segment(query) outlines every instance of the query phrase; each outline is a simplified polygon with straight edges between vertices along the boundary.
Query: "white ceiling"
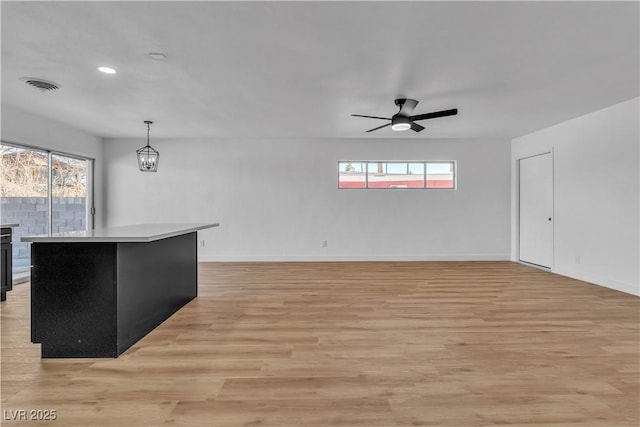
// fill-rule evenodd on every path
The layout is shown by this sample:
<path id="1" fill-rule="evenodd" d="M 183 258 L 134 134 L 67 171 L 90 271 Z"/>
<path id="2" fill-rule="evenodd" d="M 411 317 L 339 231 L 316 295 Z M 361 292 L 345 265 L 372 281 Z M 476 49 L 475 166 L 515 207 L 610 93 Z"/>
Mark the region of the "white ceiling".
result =
<path id="1" fill-rule="evenodd" d="M 638 96 L 639 92 L 639 2 L 212 2 L 13 2 L 1 1 L 2 65 L 2 104 L 50 118 L 103 137 L 146 137 L 145 120 L 153 120 L 152 137 L 359 137 L 365 136 L 415 138 L 452 137 L 515 137 Z M 421 133 L 395 133 L 389 128 L 369 134 L 363 132 L 385 122 L 349 116 L 354 113 L 389 117 L 398 110 L 392 101 L 400 95 L 420 100 L 415 114 L 458 107 L 460 115 L 420 122 L 428 128 Z M 20 77 L 38 77 L 59 83 L 61 90 L 46 93 L 27 86 Z M 117 75 L 104 75 L 95 69 L 102 64 L 117 68 Z M 165 52 L 166 62 L 149 59 L 148 52 Z"/>

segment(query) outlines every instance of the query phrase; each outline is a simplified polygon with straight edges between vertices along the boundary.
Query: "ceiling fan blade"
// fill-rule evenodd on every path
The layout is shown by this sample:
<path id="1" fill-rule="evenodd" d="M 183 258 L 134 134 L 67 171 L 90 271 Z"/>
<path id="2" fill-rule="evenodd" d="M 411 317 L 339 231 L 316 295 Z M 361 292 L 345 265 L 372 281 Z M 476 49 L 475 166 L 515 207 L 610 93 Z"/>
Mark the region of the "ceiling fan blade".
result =
<path id="1" fill-rule="evenodd" d="M 451 110 L 446 110 L 435 112 L 422 114 L 409 117 L 413 121 L 420 120 L 429 119 L 447 116 L 454 115 L 458 113 L 458 109 L 449 109 Z"/>
<path id="2" fill-rule="evenodd" d="M 352 114 L 352 116 L 357 117 L 371 118 L 387 120 L 391 120 L 391 118 L 389 118 L 374 116 L 364 115 Z"/>
<path id="3" fill-rule="evenodd" d="M 415 132 L 419 132 L 425 129 L 425 127 L 419 124 L 412 122 L 411 127 L 411 129 L 415 131 Z"/>
<path id="4" fill-rule="evenodd" d="M 365 132 L 370 132 L 386 127 L 391 125 L 391 121 L 390 123 L 388 123 L 384 125 L 368 130 Z"/>
<path id="5" fill-rule="evenodd" d="M 416 106 L 417 106 L 418 102 L 417 100 L 410 99 L 406 99 L 402 105 L 400 109 L 399 114 L 403 115 L 408 116 L 412 113 Z"/>

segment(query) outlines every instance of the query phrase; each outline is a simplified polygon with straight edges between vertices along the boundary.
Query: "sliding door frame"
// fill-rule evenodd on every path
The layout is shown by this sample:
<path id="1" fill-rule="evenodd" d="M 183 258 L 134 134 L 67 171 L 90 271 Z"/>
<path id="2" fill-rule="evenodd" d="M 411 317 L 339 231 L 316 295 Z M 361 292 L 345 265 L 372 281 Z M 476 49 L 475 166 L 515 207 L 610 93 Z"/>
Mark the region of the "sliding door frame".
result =
<path id="1" fill-rule="evenodd" d="M 63 156 L 87 162 L 87 181 L 86 186 L 87 190 L 86 201 L 86 229 L 90 230 L 94 228 L 95 218 L 94 193 L 94 167 L 95 159 L 77 154 L 20 143 L 4 140 L 0 140 L 0 144 L 22 149 L 31 150 L 46 153 L 48 158 L 48 180 L 47 187 L 48 209 L 48 222 L 47 220 L 48 233 L 51 233 L 53 229 L 53 199 L 52 195 L 53 187 L 53 169 L 52 158 L 54 155 Z"/>

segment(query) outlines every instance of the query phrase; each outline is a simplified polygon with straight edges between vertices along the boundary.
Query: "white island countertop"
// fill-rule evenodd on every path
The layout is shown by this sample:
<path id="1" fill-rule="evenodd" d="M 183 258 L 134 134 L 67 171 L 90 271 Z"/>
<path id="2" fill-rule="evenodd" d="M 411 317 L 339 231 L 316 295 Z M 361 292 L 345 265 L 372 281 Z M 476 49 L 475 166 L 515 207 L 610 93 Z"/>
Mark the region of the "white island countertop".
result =
<path id="1" fill-rule="evenodd" d="M 52 243 L 93 242 L 149 242 L 181 235 L 208 228 L 217 227 L 220 223 L 158 223 L 154 224 L 141 224 L 125 226 L 104 228 L 98 228 L 91 230 L 85 230 L 55 233 L 44 235 L 25 236 L 21 237 L 21 242 L 46 243 Z"/>

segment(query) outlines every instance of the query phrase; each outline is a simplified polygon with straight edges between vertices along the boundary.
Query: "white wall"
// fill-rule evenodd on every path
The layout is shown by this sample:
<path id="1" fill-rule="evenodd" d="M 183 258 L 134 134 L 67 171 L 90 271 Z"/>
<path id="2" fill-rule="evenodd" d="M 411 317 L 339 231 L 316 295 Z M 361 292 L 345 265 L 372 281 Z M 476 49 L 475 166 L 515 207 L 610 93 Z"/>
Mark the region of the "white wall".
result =
<path id="1" fill-rule="evenodd" d="M 552 151 L 554 164 L 554 272 L 640 296 L 640 219 L 640 183 L 639 166 L 640 162 L 639 97 L 513 140 L 512 149 L 512 260 L 518 259 L 517 222 L 517 160 L 531 155 Z"/>
<path id="2" fill-rule="evenodd" d="M 135 150 L 144 144 L 143 138 L 134 140 L 104 140 L 107 220 L 109 226 L 148 222 L 221 222 L 221 227 L 200 232 L 200 238 L 206 240 L 205 248 L 200 248 L 200 260 L 348 260 L 509 259 L 509 190 L 510 186 L 509 141 L 465 140 L 370 139 L 244 140 L 235 139 L 163 140 L 152 138 L 151 145 L 160 151 L 161 157 L 158 173 L 142 173 L 137 170 Z M 397 190 L 338 190 L 337 185 L 337 164 L 338 160 L 458 160 L 458 191 Z M 326 249 L 320 246 L 321 239 L 329 241 Z"/>
<path id="3" fill-rule="evenodd" d="M 102 142 L 100 138 L 63 124 L 10 107 L 2 105 L 0 128 L 0 137 L 2 141 L 22 144 L 44 149 L 82 156 L 95 159 L 94 166 L 94 205 L 96 209 L 94 220 L 97 227 L 103 223 L 103 173 Z"/>

